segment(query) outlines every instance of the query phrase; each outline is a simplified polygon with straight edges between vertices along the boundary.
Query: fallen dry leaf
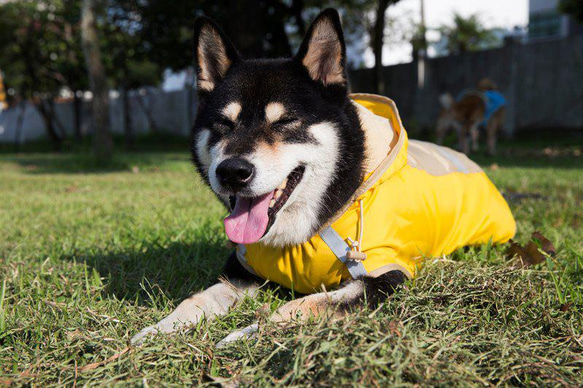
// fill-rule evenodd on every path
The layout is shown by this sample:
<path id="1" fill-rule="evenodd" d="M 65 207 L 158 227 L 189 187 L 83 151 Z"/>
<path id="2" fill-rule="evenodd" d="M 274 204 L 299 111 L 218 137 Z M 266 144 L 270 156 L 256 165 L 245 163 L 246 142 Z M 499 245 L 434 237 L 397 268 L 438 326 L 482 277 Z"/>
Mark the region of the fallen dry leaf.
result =
<path id="1" fill-rule="evenodd" d="M 498 164 L 496 163 L 494 163 L 489 166 L 490 171 L 491 170 L 494 171 L 498 171 L 500 168 Z"/>
<path id="2" fill-rule="evenodd" d="M 507 259 L 518 258 L 519 267 L 525 267 L 542 263 L 548 256 L 553 257 L 556 255 L 556 250 L 552 242 L 545 237 L 540 232 L 536 231 L 531 235 L 531 239 L 524 247 L 512 240 L 509 241 L 510 245 L 506 252 Z"/>
<path id="3" fill-rule="evenodd" d="M 110 362 L 114 361 L 130 350 L 130 349 L 131 348 L 127 347 L 123 349 L 118 353 L 110 357 L 103 361 L 90 364 L 84 366 L 78 369 L 81 371 L 84 371 L 96 369 L 98 367 L 106 364 Z"/>
<path id="4" fill-rule="evenodd" d="M 526 256 L 526 254 L 523 247 L 511 239 L 509 241 L 509 246 L 506 251 L 506 258 L 509 260 L 513 259 L 516 257 L 522 257 Z"/>
<path id="5" fill-rule="evenodd" d="M 140 171 L 138 166 L 133 166 L 131 169 L 132 173 L 139 173 L 139 171 Z"/>
<path id="6" fill-rule="evenodd" d="M 402 323 L 399 321 L 391 320 L 388 325 L 389 331 L 392 335 L 399 337 L 401 337 L 402 334 L 401 331 L 403 327 Z"/>
<path id="7" fill-rule="evenodd" d="M 544 236 L 538 231 L 536 231 L 532 234 L 531 238 L 545 253 L 552 257 L 556 256 L 556 249 L 551 241 Z"/>

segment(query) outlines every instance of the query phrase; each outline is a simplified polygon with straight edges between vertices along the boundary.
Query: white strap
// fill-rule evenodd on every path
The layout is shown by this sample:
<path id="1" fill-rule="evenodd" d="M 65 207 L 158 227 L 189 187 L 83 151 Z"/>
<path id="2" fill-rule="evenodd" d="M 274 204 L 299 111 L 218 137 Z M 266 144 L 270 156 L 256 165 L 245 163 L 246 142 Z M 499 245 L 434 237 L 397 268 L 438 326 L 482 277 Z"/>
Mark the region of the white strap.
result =
<path id="1" fill-rule="evenodd" d="M 346 265 L 353 279 L 362 278 L 368 274 L 361 261 L 347 260 L 346 253 L 352 249 L 349 246 L 332 227 L 327 227 L 319 234 L 322 239 L 332 251 L 339 260 Z"/>

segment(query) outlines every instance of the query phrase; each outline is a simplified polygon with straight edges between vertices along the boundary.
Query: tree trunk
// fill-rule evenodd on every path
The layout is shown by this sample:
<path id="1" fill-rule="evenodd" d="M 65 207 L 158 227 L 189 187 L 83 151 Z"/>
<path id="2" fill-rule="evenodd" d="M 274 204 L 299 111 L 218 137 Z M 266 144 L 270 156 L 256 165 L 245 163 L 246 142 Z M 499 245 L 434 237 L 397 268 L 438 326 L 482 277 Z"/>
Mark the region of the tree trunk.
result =
<path id="1" fill-rule="evenodd" d="M 28 97 L 37 108 L 43 119 L 48 136 L 53 145 L 54 151 L 61 151 L 62 140 L 55 130 L 52 115 L 49 109 L 45 106 L 42 98 L 39 98 L 36 102 L 33 91 L 26 88 L 22 92 L 22 96 Z M 28 26 L 27 31 L 27 44 L 25 44 L 22 50 L 25 62 L 25 70 L 29 79 L 33 87 L 39 85 L 38 75 L 39 71 L 35 68 L 33 59 L 31 56 L 31 50 L 29 50 L 31 40 L 37 38 L 34 34 L 33 36 L 34 22 L 31 21 Z"/>
<path id="2" fill-rule="evenodd" d="M 425 9 L 424 0 L 420 0 L 420 25 L 416 34 L 414 48 L 414 52 L 413 59 L 417 66 L 417 93 L 420 90 L 425 88 L 426 74 L 427 41 L 426 38 Z"/>
<path id="3" fill-rule="evenodd" d="M 378 0 L 378 5 L 376 10 L 374 27 L 373 50 L 375 58 L 374 79 L 374 92 L 380 94 L 385 93 L 385 86 L 382 74 L 382 64 L 384 40 L 385 18 L 385 14 L 388 7 L 392 0 Z"/>
<path id="4" fill-rule="evenodd" d="M 129 103 L 130 103 L 128 87 L 124 85 L 122 88 L 123 110 L 124 125 L 124 129 L 125 145 L 126 150 L 131 150 L 134 146 L 134 136 L 132 128 L 130 109 Z"/>
<path id="5" fill-rule="evenodd" d="M 20 147 L 22 144 L 22 131 L 25 113 L 26 107 L 26 101 L 25 99 L 21 99 L 21 100 L 18 105 L 19 105 L 19 112 L 17 118 L 15 132 L 15 151 L 18 152 L 20 151 Z"/>
<path id="6" fill-rule="evenodd" d="M 99 38 L 96 20 L 97 14 L 97 0 L 83 0 L 82 9 L 82 45 L 89 76 L 90 84 L 93 95 L 92 108 L 94 128 L 94 139 L 95 155 L 98 162 L 104 164 L 111 161 L 113 147 L 113 143 L 109 128 L 109 105 L 107 80 L 99 46 Z"/>
<path id="7" fill-rule="evenodd" d="M 82 137 L 81 129 L 82 119 L 82 100 L 78 93 L 80 92 L 76 91 L 74 93 L 73 108 L 74 130 L 74 137 L 75 141 L 80 142 Z"/>
<path id="8" fill-rule="evenodd" d="M 52 110 L 45 104 L 45 100 L 40 97 L 36 106 L 43 119 L 49 140 L 52 142 L 55 151 L 60 151 L 62 146 L 62 139 L 57 132 L 55 126 L 55 122 Z M 47 103 L 50 104 L 50 102 Z"/>
<path id="9" fill-rule="evenodd" d="M 55 128 L 55 129 L 59 128 L 59 132 L 57 132 L 61 138 L 61 139 L 65 139 L 67 136 L 66 129 L 65 129 L 56 112 L 55 103 L 55 99 L 52 95 L 48 100 L 47 103 L 50 114 L 54 122 Z"/>
<path id="10" fill-rule="evenodd" d="M 145 115 L 148 123 L 149 129 L 151 132 L 155 134 L 159 132 L 157 125 L 153 116 L 151 106 L 152 104 L 150 100 L 150 107 L 147 106 L 145 102 L 145 97 L 149 95 L 149 93 L 146 89 L 144 94 L 140 93 L 137 99 L 137 100 Z"/>

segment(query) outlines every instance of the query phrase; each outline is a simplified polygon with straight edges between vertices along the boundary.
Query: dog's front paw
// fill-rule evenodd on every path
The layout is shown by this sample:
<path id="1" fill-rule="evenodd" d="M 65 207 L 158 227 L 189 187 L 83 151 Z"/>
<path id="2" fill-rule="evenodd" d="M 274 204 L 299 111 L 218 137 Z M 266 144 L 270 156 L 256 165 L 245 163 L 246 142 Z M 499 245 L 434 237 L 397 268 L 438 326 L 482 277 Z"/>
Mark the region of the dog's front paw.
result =
<path id="1" fill-rule="evenodd" d="M 174 313 L 159 322 L 142 330 L 137 334 L 132 337 L 130 341 L 132 345 L 137 346 L 142 345 L 145 339 L 150 336 L 154 336 L 158 334 L 168 334 L 187 329 L 195 325 L 200 320 L 200 316 L 193 316 L 188 319 L 181 320 L 176 317 Z"/>
<path id="2" fill-rule="evenodd" d="M 131 338 L 130 343 L 134 346 L 138 346 L 142 345 L 146 337 L 153 336 L 159 333 L 160 331 L 156 326 L 158 325 L 152 325 L 142 330 Z"/>
<path id="3" fill-rule="evenodd" d="M 216 344 L 216 348 L 222 348 L 233 342 L 234 342 L 240 339 L 251 339 L 256 337 L 258 329 L 258 323 L 253 324 L 248 326 L 242 329 L 232 332 Z"/>

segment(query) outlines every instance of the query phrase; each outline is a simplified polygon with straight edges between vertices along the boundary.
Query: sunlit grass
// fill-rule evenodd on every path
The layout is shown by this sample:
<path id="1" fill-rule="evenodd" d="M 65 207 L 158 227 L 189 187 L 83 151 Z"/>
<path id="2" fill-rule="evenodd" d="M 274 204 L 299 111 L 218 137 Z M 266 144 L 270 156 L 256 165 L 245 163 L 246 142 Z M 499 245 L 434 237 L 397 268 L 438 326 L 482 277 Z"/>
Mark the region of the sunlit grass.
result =
<path id="1" fill-rule="evenodd" d="M 460 250 L 446 260 L 428 263 L 420 275 L 379 309 L 356 311 L 343 320 L 318 320 L 283 330 L 269 325 L 263 326 L 258 340 L 238 343 L 217 351 L 213 345 L 232 330 L 256 320 L 256 311 L 266 303 L 273 309 L 290 297 L 287 292 L 267 289 L 255 300 L 246 300 L 225 317 L 211 323 L 204 322 L 186 334 L 157 338 L 114 359 L 109 359 L 125 349 L 132 334 L 166 315 L 184 297 L 213 283 L 229 251 L 221 224 L 225 212 L 197 177 L 185 151 L 172 153 L 135 153 L 118 157 L 107 170 L 96 168 L 87 154 L 1 154 L 0 162 L 0 383 L 61 384 L 165 383 L 186 384 L 231 380 L 244 384 L 424 384 L 583 384 L 583 159 L 570 157 L 544 158 L 532 156 L 479 159 L 492 179 L 505 191 L 542 195 L 542 199 L 527 199 L 510 203 L 518 223 L 517 241 L 525 242 L 533 231 L 539 230 L 555 244 L 558 256 L 550 263 L 527 269 L 515 269 L 504 260 L 504 247 Z"/>

